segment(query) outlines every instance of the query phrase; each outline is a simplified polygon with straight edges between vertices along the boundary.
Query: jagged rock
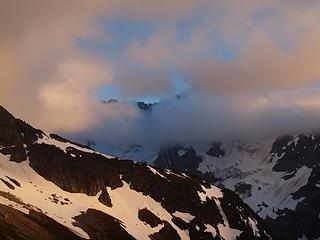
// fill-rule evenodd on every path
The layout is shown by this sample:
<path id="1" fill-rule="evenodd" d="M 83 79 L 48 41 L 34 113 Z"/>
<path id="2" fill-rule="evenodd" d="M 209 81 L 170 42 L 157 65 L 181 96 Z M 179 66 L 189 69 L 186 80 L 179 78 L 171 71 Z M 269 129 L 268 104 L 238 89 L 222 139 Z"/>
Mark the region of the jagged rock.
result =
<path id="1" fill-rule="evenodd" d="M 138 218 L 142 221 L 148 224 L 153 228 L 157 226 L 162 223 L 164 222 L 159 218 L 156 215 L 146 208 L 142 209 L 139 209 L 138 214 Z"/>
<path id="2" fill-rule="evenodd" d="M 102 189 L 102 192 L 98 199 L 99 201 L 100 202 L 105 205 L 109 207 L 112 207 L 113 206 L 112 203 L 111 199 L 108 193 L 107 189 L 103 188 L 105 189 Z"/>
<path id="3" fill-rule="evenodd" d="M 26 151 L 25 146 L 28 146 L 35 142 L 38 138 L 38 137 L 42 135 L 42 131 L 33 128 L 26 123 L 18 119 L 16 119 L 6 110 L 1 106 L 0 107 L 0 153 L 11 156 L 11 161 L 20 162 L 26 160 Z"/>

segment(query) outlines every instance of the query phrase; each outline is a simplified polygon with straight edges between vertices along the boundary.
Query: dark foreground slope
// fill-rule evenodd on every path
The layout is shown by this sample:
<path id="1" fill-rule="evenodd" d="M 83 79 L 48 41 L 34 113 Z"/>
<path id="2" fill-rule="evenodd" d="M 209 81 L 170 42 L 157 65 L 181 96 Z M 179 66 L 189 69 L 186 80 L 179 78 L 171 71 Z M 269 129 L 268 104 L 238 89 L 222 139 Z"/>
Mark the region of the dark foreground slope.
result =
<path id="1" fill-rule="evenodd" d="M 36 211 L 32 211 L 28 214 L 23 213 L 11 207 L 0 204 L 0 239 L 7 239 L 24 240 L 31 239 L 35 240 L 54 239 L 80 240 L 81 238 L 64 226 L 58 223 L 52 219 L 41 213 Z"/>

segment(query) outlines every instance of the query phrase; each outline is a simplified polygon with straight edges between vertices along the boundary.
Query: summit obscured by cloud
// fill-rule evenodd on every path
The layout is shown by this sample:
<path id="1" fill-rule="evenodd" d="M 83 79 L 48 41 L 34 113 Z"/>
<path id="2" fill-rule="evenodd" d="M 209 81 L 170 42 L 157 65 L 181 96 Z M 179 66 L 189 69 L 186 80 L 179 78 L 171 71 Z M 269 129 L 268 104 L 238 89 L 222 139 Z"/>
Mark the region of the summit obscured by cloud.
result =
<path id="1" fill-rule="evenodd" d="M 91 1 L 71 0 L 60 2 L 48 0 L 10 1 L 0 0 L 0 103 L 15 114 L 48 131 L 74 135 L 88 134 L 106 142 L 119 141 L 145 142 L 190 141 L 202 141 L 214 138 L 257 138 L 295 132 L 320 130 L 320 49 L 319 45 L 320 39 L 320 2 L 311 0 L 257 1 L 186 0 L 156 1 L 137 0 L 131 1 L 95 0 Z M 185 97 L 179 101 L 157 106 L 148 121 L 131 102 L 137 99 L 156 98 L 160 100 L 169 98 L 178 93 L 185 93 Z M 101 104 L 100 100 L 115 97 L 121 102 L 107 106 Z"/>

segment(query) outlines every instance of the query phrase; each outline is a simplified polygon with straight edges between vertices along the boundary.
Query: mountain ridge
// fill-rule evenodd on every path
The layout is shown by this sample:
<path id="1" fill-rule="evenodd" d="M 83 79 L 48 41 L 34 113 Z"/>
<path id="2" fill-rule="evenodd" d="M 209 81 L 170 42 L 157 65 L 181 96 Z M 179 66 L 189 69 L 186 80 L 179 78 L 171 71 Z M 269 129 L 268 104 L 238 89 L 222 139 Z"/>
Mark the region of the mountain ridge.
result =
<path id="1" fill-rule="evenodd" d="M 117 233 L 125 239 L 254 239 L 271 239 L 263 222 L 239 197 L 230 191 L 217 188 L 197 178 L 127 160 L 121 160 L 96 152 L 90 148 L 80 145 L 54 135 L 47 134 L 40 130 L 32 127 L 23 121 L 16 119 L 0 106 L 0 170 L 0 194 L 0 204 L 9 206 L 18 211 L 28 214 L 32 211 L 38 211 L 44 218 L 48 217 L 85 239 L 116 239 Z M 153 219 L 155 215 L 159 219 L 158 223 L 154 228 Z M 147 213 L 145 218 L 141 216 L 141 211 L 146 208 Z M 102 225 L 93 219 L 99 219 L 106 224 Z"/>

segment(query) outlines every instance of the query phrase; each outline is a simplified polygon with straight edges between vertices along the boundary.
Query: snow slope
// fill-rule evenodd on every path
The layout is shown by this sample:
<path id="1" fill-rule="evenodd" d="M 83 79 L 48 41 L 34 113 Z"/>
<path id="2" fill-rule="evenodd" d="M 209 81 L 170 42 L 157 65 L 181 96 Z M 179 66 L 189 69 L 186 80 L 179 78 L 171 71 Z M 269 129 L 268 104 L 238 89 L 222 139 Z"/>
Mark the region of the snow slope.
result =
<path id="1" fill-rule="evenodd" d="M 294 210 L 299 201 L 292 199 L 291 193 L 294 193 L 306 184 L 311 173 L 312 169 L 305 166 L 298 169 L 294 177 L 287 180 L 283 179 L 287 172 L 277 172 L 272 169 L 282 156 L 272 156 L 270 154 L 274 140 L 269 140 L 251 144 L 244 144 L 237 142 L 231 143 L 223 146 L 226 152 L 223 157 L 214 157 L 207 154 L 208 148 L 199 147 L 195 147 L 198 154 L 204 159 L 200 164 L 198 170 L 204 173 L 214 173 L 214 176 L 220 179 L 216 184 L 220 184 L 236 192 L 238 183 L 245 183 L 250 185 L 250 196 L 240 194 L 246 203 L 264 218 L 268 216 L 272 218 L 277 218 L 277 210 L 286 208 Z"/>

